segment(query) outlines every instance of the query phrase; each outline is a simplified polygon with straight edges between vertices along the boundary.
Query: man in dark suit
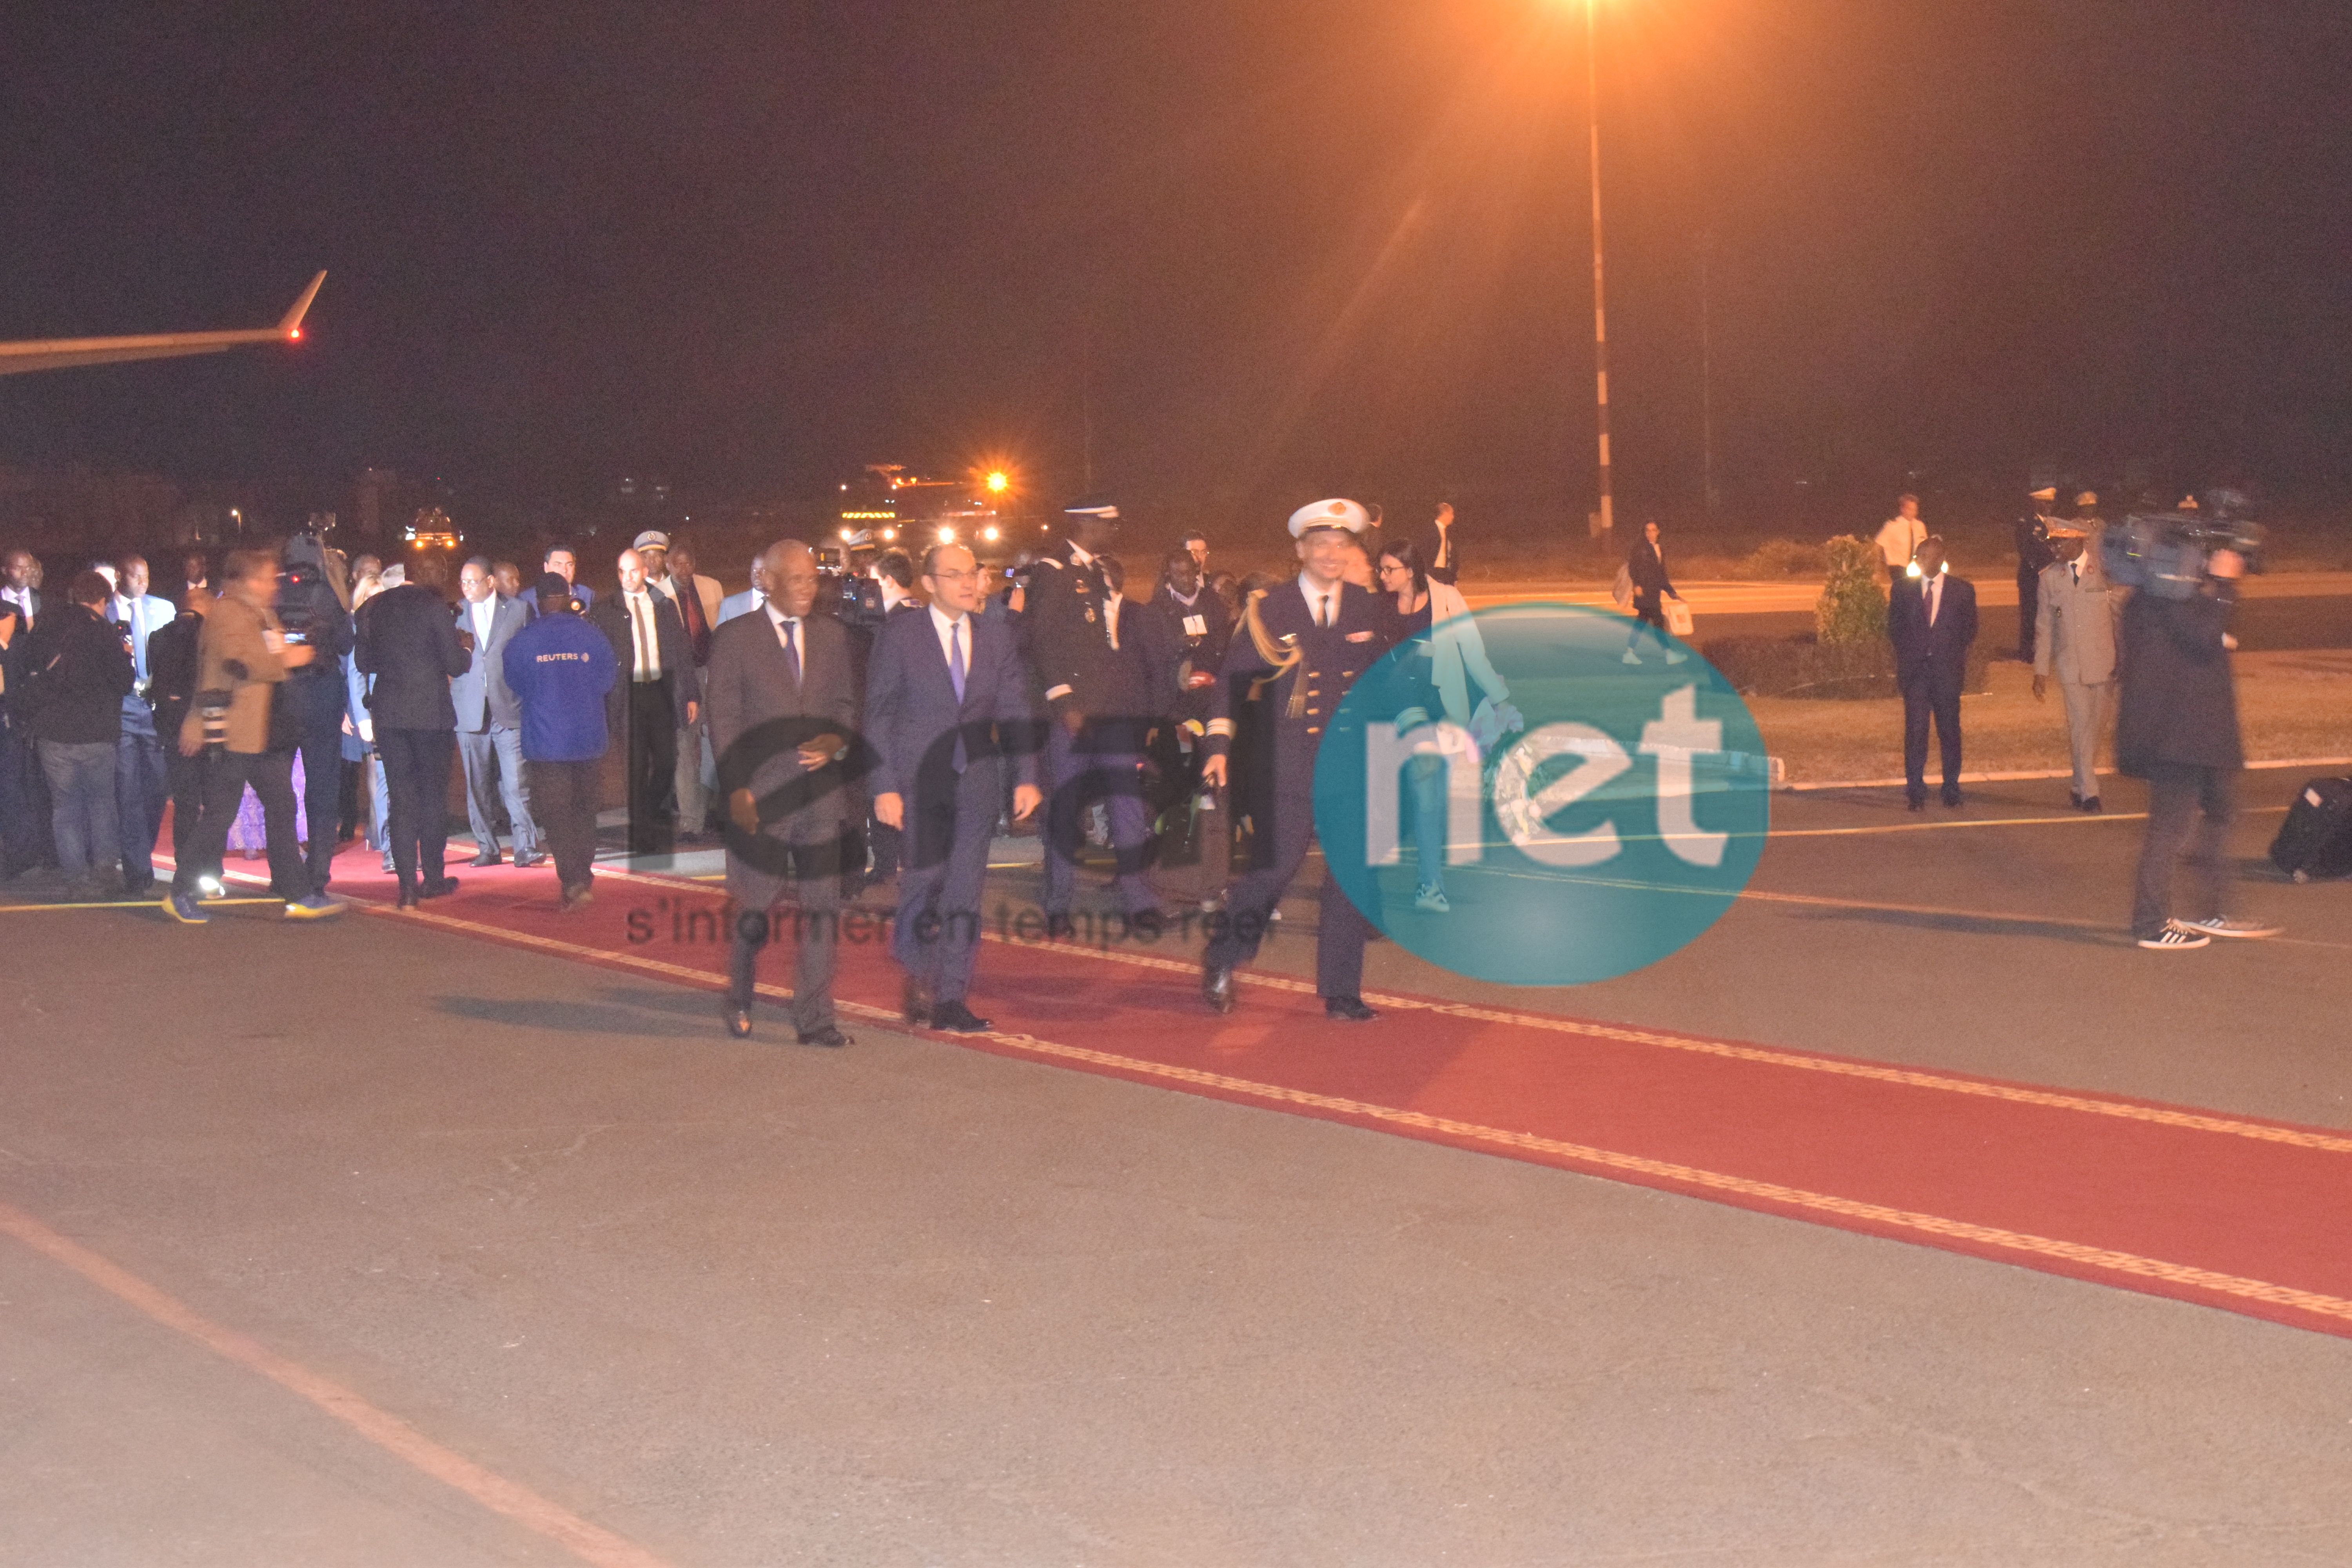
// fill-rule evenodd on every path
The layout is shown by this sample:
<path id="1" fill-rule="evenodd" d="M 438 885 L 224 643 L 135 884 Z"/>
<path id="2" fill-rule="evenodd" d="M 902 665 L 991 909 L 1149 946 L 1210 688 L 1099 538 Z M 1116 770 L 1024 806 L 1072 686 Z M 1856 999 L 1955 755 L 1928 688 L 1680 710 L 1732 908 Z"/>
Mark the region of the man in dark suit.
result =
<path id="1" fill-rule="evenodd" d="M 1041 804 L 1028 679 L 1006 622 L 979 614 L 986 589 L 973 553 L 960 545 L 935 545 L 925 555 L 921 580 L 931 603 L 924 612 L 886 617 L 869 661 L 865 719 L 867 740 L 877 752 L 871 783 L 875 816 L 906 834 L 892 952 L 907 972 L 904 1011 L 908 1022 L 961 1033 L 989 1028 L 965 1004 L 978 937 L 986 858 L 1003 795 L 1002 773 L 1008 762 L 1014 773 L 1013 816 L 1026 820 Z"/>
<path id="2" fill-rule="evenodd" d="M 353 661 L 361 671 L 374 677 L 368 705 L 389 795 L 388 825 L 402 908 L 456 890 L 457 879 L 445 874 L 449 778 L 454 753 L 456 717 L 448 683 L 467 669 L 470 661 L 442 592 L 447 575 L 443 562 L 428 554 L 409 565 L 409 581 L 369 598 L 358 616 Z"/>
<path id="3" fill-rule="evenodd" d="M 1089 795 L 1104 795 L 1118 868 L 1113 888 L 1129 917 L 1157 910 L 1157 898 L 1142 873 L 1149 827 L 1138 781 L 1139 758 L 1127 732 L 1132 727 L 1108 684 L 1112 668 L 1108 602 L 1112 593 L 1099 559 L 1118 531 L 1118 509 L 1107 500 L 1087 497 L 1065 508 L 1066 536 L 1034 563 L 1020 624 L 1022 646 L 1041 686 L 1046 710 L 1044 784 L 1049 793 L 1045 827 L 1043 900 L 1050 931 L 1068 931 L 1085 807 Z"/>
<path id="4" fill-rule="evenodd" d="M 1369 519 L 1354 501 L 1336 498 L 1300 509 L 1288 521 L 1303 570 L 1296 580 L 1252 594 L 1213 690 L 1202 782 L 1212 788 L 1224 786 L 1235 719 L 1250 689 L 1258 687 L 1271 713 L 1270 778 L 1264 798 L 1253 804 L 1252 865 L 1229 890 L 1224 920 L 1214 926 L 1204 957 L 1203 997 L 1220 1014 L 1235 1005 L 1234 968 L 1255 957 L 1275 910 L 1314 841 L 1313 779 L 1323 731 L 1354 680 L 1383 653 L 1376 595 L 1342 579 Z M 1378 1015 L 1360 999 L 1363 952 L 1372 927 L 1333 879 L 1321 891 L 1316 982 L 1329 1019 L 1368 1022 Z"/>
<path id="5" fill-rule="evenodd" d="M 30 731 L 29 711 L 20 704 L 25 682 L 22 662 L 30 634 L 42 612 L 42 599 L 37 583 L 37 561 L 28 551 L 11 549 L 0 552 L 0 622 L 14 626 L 0 635 L 0 872 L 12 877 L 41 865 L 56 865 L 50 804 L 46 782 Z"/>
<path id="6" fill-rule="evenodd" d="M 1923 810 L 1927 793 L 1924 778 L 1929 721 L 1932 715 L 1939 742 L 1943 776 L 1942 800 L 1947 806 L 1958 806 L 1963 799 L 1959 783 L 1962 760 L 1960 701 L 1969 648 L 1978 632 L 1978 609 L 1973 584 L 1949 574 L 1943 540 L 1931 534 L 1917 546 L 1913 563 L 1918 574 L 1897 577 L 1890 592 L 1888 631 L 1895 653 L 1898 685 L 1905 702 L 1905 752 L 1909 809 Z"/>
<path id="7" fill-rule="evenodd" d="M 836 1025 L 832 995 L 845 856 L 857 841 L 839 760 L 853 734 L 857 701 L 848 633 L 836 618 L 814 614 L 820 580 L 813 551 L 801 542 L 785 540 L 765 551 L 759 567 L 768 595 L 759 608 L 730 619 L 714 631 L 703 687 L 727 820 L 727 879 L 734 908 L 727 1026 L 737 1038 L 750 1034 L 759 952 L 790 921 L 797 945 L 791 1014 L 800 1044 L 843 1047 L 852 1041 Z M 778 907 L 789 887 L 794 896 L 790 910 Z"/>
<path id="8" fill-rule="evenodd" d="M 457 744 L 465 775 L 469 824 L 478 849 L 471 864 L 488 868 L 501 861 L 495 820 L 501 797 L 513 835 L 513 863 L 523 869 L 539 864 L 538 832 L 523 776 L 520 704 L 505 679 L 503 661 L 506 646 L 531 619 L 520 601 L 499 595 L 489 562 L 476 556 L 462 568 L 457 624 L 470 659 L 467 670 L 451 683 L 451 695 L 457 716 Z"/>
<path id="9" fill-rule="evenodd" d="M 175 866 L 190 867 L 203 810 L 208 757 L 205 749 L 187 756 L 176 743 L 197 689 L 201 631 L 213 597 L 205 587 L 184 586 L 180 615 L 151 634 L 148 645 L 149 679 L 145 699 L 151 705 L 152 729 L 165 740 L 173 823 L 173 853 Z M 221 868 L 212 865 L 194 867 L 198 885 L 208 878 L 217 892 Z"/>
<path id="10" fill-rule="evenodd" d="M 608 726 L 621 740 L 626 773 L 630 852 L 634 855 L 667 855 L 673 851 L 677 828 L 676 773 L 678 731 L 699 717 L 699 688 L 682 620 L 672 600 L 649 589 L 643 556 L 633 548 L 618 555 L 620 591 L 593 604 L 587 618 L 608 637 L 621 675 L 608 699 Z"/>

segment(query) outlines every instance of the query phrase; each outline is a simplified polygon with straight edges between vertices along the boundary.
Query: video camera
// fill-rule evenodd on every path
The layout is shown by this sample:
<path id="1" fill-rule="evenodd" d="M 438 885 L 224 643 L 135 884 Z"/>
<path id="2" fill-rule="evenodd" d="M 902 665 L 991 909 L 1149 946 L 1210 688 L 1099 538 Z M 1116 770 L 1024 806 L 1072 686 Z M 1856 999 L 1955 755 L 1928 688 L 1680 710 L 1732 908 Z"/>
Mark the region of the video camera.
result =
<path id="1" fill-rule="evenodd" d="M 2243 515 L 2246 499 L 2233 490 L 2210 491 L 2204 510 L 2134 513 L 2106 530 L 2101 542 L 2103 562 L 2109 582 L 2170 600 L 2193 597 L 2207 575 L 2207 563 L 2214 553 L 2226 548 L 2242 556 L 2248 574 L 2263 572 L 2264 530 Z"/>

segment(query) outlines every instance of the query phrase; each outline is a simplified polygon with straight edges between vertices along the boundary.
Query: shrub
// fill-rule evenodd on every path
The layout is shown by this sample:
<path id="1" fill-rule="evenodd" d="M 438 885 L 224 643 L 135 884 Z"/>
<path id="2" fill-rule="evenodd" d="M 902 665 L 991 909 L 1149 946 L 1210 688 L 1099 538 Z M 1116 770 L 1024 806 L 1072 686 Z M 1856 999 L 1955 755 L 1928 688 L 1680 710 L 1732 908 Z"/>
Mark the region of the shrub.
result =
<path id="1" fill-rule="evenodd" d="M 1733 574 L 1744 578 L 1786 577 L 1823 572 L 1826 566 L 1822 547 L 1804 545 L 1788 539 L 1773 539 L 1764 542 L 1736 564 Z"/>
<path id="2" fill-rule="evenodd" d="M 1878 553 L 1873 542 L 1854 536 L 1840 536 L 1827 541 L 1821 550 L 1826 567 L 1826 581 L 1815 606 L 1816 635 L 1820 643 L 1829 647 L 1885 643 L 1887 605 L 1885 595 L 1875 580 Z"/>

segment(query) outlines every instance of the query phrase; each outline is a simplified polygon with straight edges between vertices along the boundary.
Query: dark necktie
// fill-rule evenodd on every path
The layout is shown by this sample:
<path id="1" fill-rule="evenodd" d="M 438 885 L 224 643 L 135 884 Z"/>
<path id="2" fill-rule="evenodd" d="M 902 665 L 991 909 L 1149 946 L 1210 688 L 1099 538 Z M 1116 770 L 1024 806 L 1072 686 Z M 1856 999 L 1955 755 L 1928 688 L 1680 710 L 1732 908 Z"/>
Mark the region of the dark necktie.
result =
<path id="1" fill-rule="evenodd" d="M 1328 628 L 1331 624 L 1330 595 L 1318 595 L 1318 603 L 1317 624 L 1318 627 Z"/>
<path id="2" fill-rule="evenodd" d="M 690 579 L 681 582 L 673 578 L 674 596 L 682 616 L 693 660 L 698 666 L 707 662 L 712 633 L 705 619 L 696 585 Z"/>
<path id="3" fill-rule="evenodd" d="M 799 689 L 803 682 L 803 664 L 796 642 L 797 619 L 786 618 L 781 622 L 783 637 L 783 647 L 795 688 Z"/>

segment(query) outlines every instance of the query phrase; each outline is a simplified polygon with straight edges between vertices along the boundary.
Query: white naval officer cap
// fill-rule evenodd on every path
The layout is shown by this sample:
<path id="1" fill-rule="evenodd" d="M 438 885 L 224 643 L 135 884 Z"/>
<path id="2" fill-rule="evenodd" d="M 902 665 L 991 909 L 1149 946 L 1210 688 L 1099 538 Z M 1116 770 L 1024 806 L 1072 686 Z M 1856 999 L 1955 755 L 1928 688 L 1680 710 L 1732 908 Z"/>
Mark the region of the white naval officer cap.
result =
<path id="1" fill-rule="evenodd" d="M 1294 539 L 1302 538 L 1307 531 L 1316 529 L 1339 529 L 1360 535 L 1370 524 L 1369 515 L 1362 506 L 1350 500 L 1335 498 L 1311 503 L 1296 510 L 1288 520 L 1289 531 Z"/>

